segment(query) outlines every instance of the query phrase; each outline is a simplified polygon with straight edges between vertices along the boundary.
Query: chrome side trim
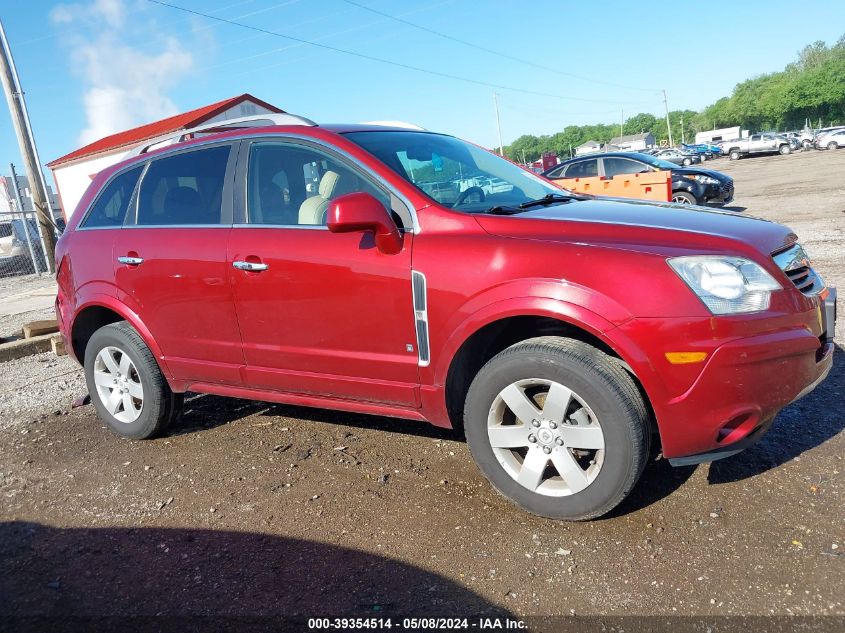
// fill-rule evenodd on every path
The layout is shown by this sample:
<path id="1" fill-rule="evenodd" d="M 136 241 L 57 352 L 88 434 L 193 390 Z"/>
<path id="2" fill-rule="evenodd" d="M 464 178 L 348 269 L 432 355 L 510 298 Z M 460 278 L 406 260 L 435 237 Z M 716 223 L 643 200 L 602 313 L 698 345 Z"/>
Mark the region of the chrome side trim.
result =
<path id="1" fill-rule="evenodd" d="M 328 227 L 324 225 L 292 224 L 271 224 L 249 223 L 237 223 L 232 225 L 233 228 L 267 229 L 287 229 L 310 230 L 316 230 L 329 231 Z"/>
<path id="2" fill-rule="evenodd" d="M 428 320 L 427 309 L 427 288 L 426 279 L 423 273 L 412 270 L 412 286 L 413 304 L 415 319 L 415 327 L 419 360 L 417 364 L 421 367 L 429 366 L 430 361 L 430 354 Z"/>

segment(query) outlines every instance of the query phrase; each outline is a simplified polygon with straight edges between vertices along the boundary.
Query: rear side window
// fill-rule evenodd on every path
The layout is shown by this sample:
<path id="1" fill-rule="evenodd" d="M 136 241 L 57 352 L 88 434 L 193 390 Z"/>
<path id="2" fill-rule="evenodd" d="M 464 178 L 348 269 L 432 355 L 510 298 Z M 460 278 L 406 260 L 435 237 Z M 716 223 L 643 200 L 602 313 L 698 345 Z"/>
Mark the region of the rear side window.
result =
<path id="1" fill-rule="evenodd" d="M 142 170 L 142 166 L 138 166 L 115 177 L 102 192 L 80 226 L 84 228 L 109 227 L 122 226 L 125 218 L 127 209 L 138 179 Z"/>
<path id="2" fill-rule="evenodd" d="M 570 164 L 570 165 L 565 174 L 566 178 L 575 178 L 594 177 L 598 176 L 598 163 L 597 159 L 592 159 Z"/>
<path id="3" fill-rule="evenodd" d="M 649 168 L 643 164 L 629 159 L 616 157 L 603 158 L 605 176 L 610 178 L 617 175 L 643 173 L 648 172 Z"/>
<path id="4" fill-rule="evenodd" d="M 230 145 L 181 153 L 177 155 L 153 160 L 141 183 L 136 225 L 147 225 L 182 226 L 189 225 L 212 225 L 221 223 L 222 197 Z"/>

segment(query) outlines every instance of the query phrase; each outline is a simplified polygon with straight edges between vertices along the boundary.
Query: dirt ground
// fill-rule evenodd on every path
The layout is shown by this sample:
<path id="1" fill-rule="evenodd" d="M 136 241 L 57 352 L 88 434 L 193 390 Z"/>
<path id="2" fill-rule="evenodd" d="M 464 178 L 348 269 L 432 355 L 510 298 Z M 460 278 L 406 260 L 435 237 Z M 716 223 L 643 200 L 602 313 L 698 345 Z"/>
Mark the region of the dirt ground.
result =
<path id="1" fill-rule="evenodd" d="M 37 398 L 0 406 L 0 615 L 243 615 L 368 616 L 503 613 L 518 615 L 845 615 L 845 354 L 842 350 L 845 323 L 840 315 L 834 369 L 825 384 L 782 412 L 768 436 L 757 446 L 730 460 L 697 467 L 671 468 L 664 460 L 650 464 L 632 496 L 608 518 L 586 523 L 560 523 L 528 516 L 497 495 L 474 467 L 465 444 L 449 432 L 413 422 L 204 396 L 189 397 L 183 421 L 164 438 L 145 442 L 122 441 L 105 430 L 90 406 L 70 411 L 70 394 L 33 381 L 52 372 L 81 387 L 78 370 L 66 359 L 44 361 L 36 357 L 0 365 L 0 392 L 5 402 L 39 389 Z M 827 283 L 845 289 L 845 150 L 706 163 L 736 178 L 736 211 L 785 222 L 797 232 Z"/>

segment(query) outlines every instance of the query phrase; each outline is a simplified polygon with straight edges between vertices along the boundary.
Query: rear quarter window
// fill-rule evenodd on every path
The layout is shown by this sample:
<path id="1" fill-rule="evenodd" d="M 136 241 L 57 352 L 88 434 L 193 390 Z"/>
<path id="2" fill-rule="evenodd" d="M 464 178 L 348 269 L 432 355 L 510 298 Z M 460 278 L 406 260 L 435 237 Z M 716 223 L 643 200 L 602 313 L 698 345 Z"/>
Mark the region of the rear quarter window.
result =
<path id="1" fill-rule="evenodd" d="M 142 170 L 144 166 L 140 165 L 114 177 L 106 186 L 96 200 L 86 217 L 81 224 L 82 228 L 118 227 L 123 225 L 129 203 Z"/>

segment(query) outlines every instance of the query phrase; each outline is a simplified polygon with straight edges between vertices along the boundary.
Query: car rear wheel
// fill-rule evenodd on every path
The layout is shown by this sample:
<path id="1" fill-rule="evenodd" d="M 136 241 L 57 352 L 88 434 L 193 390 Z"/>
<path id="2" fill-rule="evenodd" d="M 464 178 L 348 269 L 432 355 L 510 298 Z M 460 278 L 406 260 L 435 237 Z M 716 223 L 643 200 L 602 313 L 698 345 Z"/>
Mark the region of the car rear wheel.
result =
<path id="1" fill-rule="evenodd" d="M 787 155 L 791 153 L 791 146 L 787 145 L 781 145 L 779 149 L 779 153 L 782 155 Z"/>
<path id="2" fill-rule="evenodd" d="M 684 158 L 683 161 L 683 165 L 686 166 L 690 166 L 692 163 L 692 159 L 688 158 Z"/>
<path id="3" fill-rule="evenodd" d="M 672 202 L 678 204 L 683 204 L 694 205 L 698 204 L 696 197 L 692 194 L 688 192 L 684 191 L 677 191 L 672 193 Z"/>
<path id="4" fill-rule="evenodd" d="M 153 355 L 136 331 L 126 321 L 103 326 L 93 334 L 86 347 L 84 366 L 86 382 L 94 406 L 100 418 L 119 436 L 134 439 L 145 439 L 153 437 L 160 433 L 182 412 L 183 394 L 176 394 L 172 392 Z"/>
<path id="5" fill-rule="evenodd" d="M 483 474 L 500 493 L 526 511 L 553 519 L 582 520 L 598 517 L 608 512 L 627 496 L 641 475 L 648 453 L 650 437 L 647 409 L 632 378 L 616 361 L 590 345 L 577 340 L 555 337 L 539 337 L 515 344 L 491 359 L 475 377 L 467 395 L 465 410 L 465 430 L 470 451 Z"/>
<path id="6" fill-rule="evenodd" d="M 827 147 L 828 150 L 833 150 L 838 149 L 838 145 L 837 142 L 833 141 L 829 143 Z"/>
<path id="7" fill-rule="evenodd" d="M 736 150 L 732 150 L 729 155 L 731 160 L 739 160 L 741 157 L 740 151 Z"/>

